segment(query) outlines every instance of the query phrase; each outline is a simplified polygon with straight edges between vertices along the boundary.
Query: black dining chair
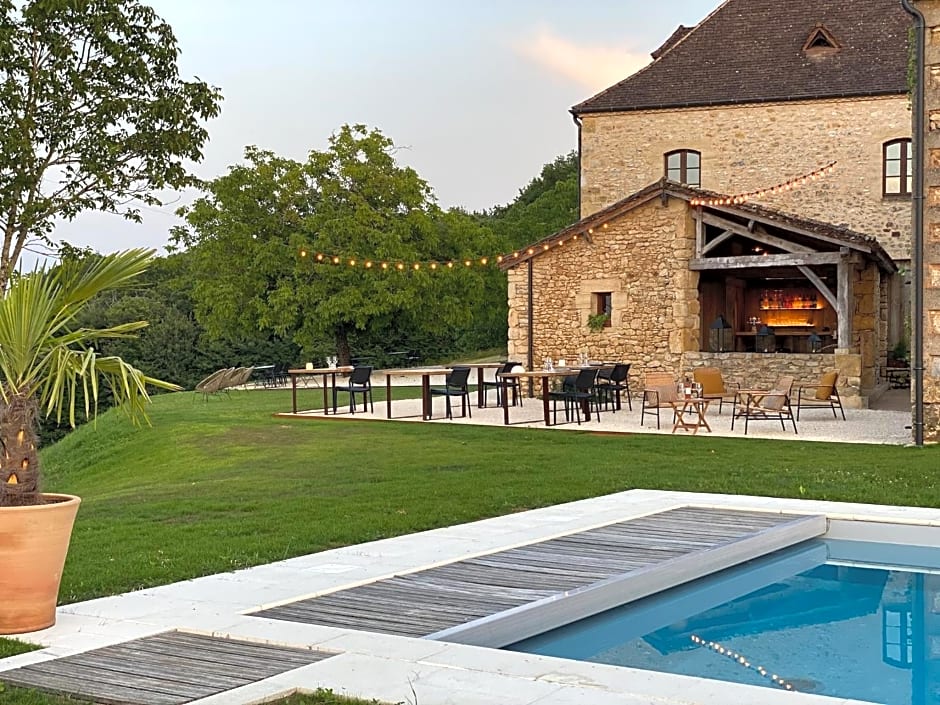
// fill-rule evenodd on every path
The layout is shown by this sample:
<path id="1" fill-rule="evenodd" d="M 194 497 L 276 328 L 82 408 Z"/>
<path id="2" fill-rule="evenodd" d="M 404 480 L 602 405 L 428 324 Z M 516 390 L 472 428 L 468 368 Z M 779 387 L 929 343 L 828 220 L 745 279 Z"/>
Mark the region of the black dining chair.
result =
<path id="1" fill-rule="evenodd" d="M 497 393 L 497 406 L 501 406 L 502 402 L 502 383 L 500 375 L 510 373 L 514 367 L 521 366 L 521 363 L 513 361 L 508 361 L 503 363 L 502 367 L 497 370 L 495 380 L 484 380 L 482 383 L 482 406 L 486 408 L 486 393 L 491 389 L 495 389 Z M 512 406 L 522 406 L 521 384 L 519 378 L 513 378 L 506 381 L 507 391 L 511 391 L 512 397 Z"/>
<path id="2" fill-rule="evenodd" d="M 373 369 L 371 366 L 360 366 L 354 368 L 346 385 L 335 385 L 333 388 L 333 413 L 335 414 L 337 410 L 337 398 L 338 392 L 344 391 L 349 393 L 350 407 L 350 413 L 355 413 L 356 405 L 356 394 L 362 395 L 363 412 L 366 410 L 366 402 L 368 401 L 372 412 L 374 412 L 371 383 L 371 373 Z"/>
<path id="3" fill-rule="evenodd" d="M 596 388 L 598 369 L 581 369 L 577 375 L 570 375 L 566 376 L 560 390 L 550 392 L 549 398 L 553 400 L 553 423 L 557 423 L 557 401 L 563 401 L 564 405 L 566 421 L 570 421 L 570 417 L 573 412 L 579 426 L 581 422 L 580 411 L 583 404 L 590 413 L 590 405 L 594 404 L 597 421 L 600 421 L 600 397 Z"/>
<path id="4" fill-rule="evenodd" d="M 431 396 L 444 396 L 446 401 L 446 418 L 453 419 L 451 397 L 461 397 L 461 417 L 472 416 L 470 409 L 468 382 L 471 368 L 467 367 L 456 366 L 446 375 L 444 387 L 430 387 Z"/>
<path id="5" fill-rule="evenodd" d="M 609 402 L 614 412 L 618 409 L 618 397 L 625 391 L 629 409 L 632 410 L 631 395 L 628 376 L 631 364 L 621 363 L 611 368 L 599 371 L 597 382 L 597 388 L 603 397 L 602 402 L 606 408 Z"/>

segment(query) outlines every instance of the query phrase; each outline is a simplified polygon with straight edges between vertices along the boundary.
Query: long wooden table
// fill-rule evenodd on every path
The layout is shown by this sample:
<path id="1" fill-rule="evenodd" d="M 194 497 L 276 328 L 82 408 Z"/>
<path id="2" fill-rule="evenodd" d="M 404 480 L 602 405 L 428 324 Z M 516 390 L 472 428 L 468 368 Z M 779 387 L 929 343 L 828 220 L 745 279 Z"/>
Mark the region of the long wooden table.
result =
<path id="1" fill-rule="evenodd" d="M 335 387 L 336 374 L 349 374 L 354 368 L 351 366 L 342 366 L 334 368 L 317 368 L 309 369 L 305 368 L 291 369 L 287 371 L 291 379 L 292 395 L 292 412 L 297 414 L 297 381 L 300 377 L 321 375 L 323 382 L 323 396 L 324 400 L 323 409 L 323 414 L 329 414 L 330 410 L 328 391 L 327 379 L 330 378 L 330 387 Z"/>

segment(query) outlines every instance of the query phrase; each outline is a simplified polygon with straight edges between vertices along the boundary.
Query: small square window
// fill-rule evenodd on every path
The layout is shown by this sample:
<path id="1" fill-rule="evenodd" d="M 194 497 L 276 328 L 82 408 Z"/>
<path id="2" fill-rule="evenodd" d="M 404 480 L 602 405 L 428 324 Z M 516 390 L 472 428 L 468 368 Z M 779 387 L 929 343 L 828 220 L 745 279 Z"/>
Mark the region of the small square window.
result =
<path id="1" fill-rule="evenodd" d="M 604 327 L 610 327 L 612 315 L 612 292 L 598 292 L 593 295 L 593 314 L 598 315 L 603 314 L 607 316 Z"/>

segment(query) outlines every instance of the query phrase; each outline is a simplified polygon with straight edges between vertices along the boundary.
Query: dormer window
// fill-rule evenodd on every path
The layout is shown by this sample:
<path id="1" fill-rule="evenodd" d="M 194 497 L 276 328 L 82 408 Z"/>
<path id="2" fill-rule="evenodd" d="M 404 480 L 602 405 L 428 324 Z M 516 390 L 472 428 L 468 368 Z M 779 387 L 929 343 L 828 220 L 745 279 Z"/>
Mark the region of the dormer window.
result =
<path id="1" fill-rule="evenodd" d="M 841 49 L 841 45 L 827 28 L 821 24 L 817 24 L 810 33 L 803 46 L 802 50 L 805 55 L 810 58 L 829 55 L 837 52 Z"/>
<path id="2" fill-rule="evenodd" d="M 912 179 L 912 139 L 905 138 L 886 142 L 883 146 L 883 196 L 907 196 L 911 195 Z"/>
<path id="3" fill-rule="evenodd" d="M 668 180 L 694 187 L 701 187 L 701 156 L 699 152 L 692 150 L 677 150 L 665 154 L 665 175 Z"/>

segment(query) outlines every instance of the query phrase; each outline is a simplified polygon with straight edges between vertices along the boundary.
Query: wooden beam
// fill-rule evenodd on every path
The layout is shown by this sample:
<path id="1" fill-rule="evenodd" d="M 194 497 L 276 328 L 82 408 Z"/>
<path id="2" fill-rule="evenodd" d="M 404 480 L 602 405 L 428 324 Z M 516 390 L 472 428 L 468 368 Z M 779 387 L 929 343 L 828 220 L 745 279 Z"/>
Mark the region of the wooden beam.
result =
<path id="1" fill-rule="evenodd" d="M 689 268 L 694 271 L 719 270 L 728 270 L 748 268 L 785 267 L 796 267 L 810 265 L 837 264 L 843 261 L 839 253 L 794 253 L 790 254 L 746 256 L 730 257 L 696 258 L 691 260 Z"/>
<path id="2" fill-rule="evenodd" d="M 832 307 L 834 310 L 838 310 L 837 296 L 832 292 L 821 278 L 813 271 L 809 267 L 803 266 L 797 267 L 817 289 Z"/>
<path id="3" fill-rule="evenodd" d="M 852 344 L 852 314 L 854 310 L 852 283 L 853 266 L 846 258 L 839 262 L 837 269 L 837 280 L 838 304 L 837 308 L 838 324 L 838 348 L 849 348 Z"/>
<path id="4" fill-rule="evenodd" d="M 783 229 L 821 241 L 840 246 L 847 246 L 858 251 L 866 253 L 871 253 L 873 249 L 869 245 L 859 242 L 848 243 L 843 239 L 836 237 L 822 234 L 796 225 L 788 224 L 770 220 L 755 219 L 765 225 Z M 717 210 L 743 218 L 750 219 L 755 218 L 754 214 L 749 212 L 741 211 L 732 207 L 726 207 L 710 206 Z"/>
<path id="5" fill-rule="evenodd" d="M 707 251 L 705 248 L 705 227 L 702 218 L 702 212 L 701 207 L 698 206 L 694 208 L 692 215 L 695 221 L 695 257 L 700 257 Z"/>
<path id="6" fill-rule="evenodd" d="M 716 226 L 744 237 L 788 252 L 814 252 L 812 248 L 796 244 L 770 234 L 761 227 L 755 226 L 755 221 L 751 220 L 746 227 L 732 221 L 710 213 L 703 213 L 703 219 L 706 224 Z"/>
<path id="7" fill-rule="evenodd" d="M 701 254 L 703 255 L 705 254 L 735 234 L 727 230 L 722 233 L 716 237 L 706 245 L 704 247 Z"/>

